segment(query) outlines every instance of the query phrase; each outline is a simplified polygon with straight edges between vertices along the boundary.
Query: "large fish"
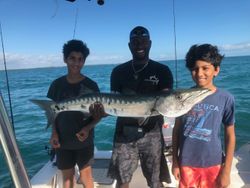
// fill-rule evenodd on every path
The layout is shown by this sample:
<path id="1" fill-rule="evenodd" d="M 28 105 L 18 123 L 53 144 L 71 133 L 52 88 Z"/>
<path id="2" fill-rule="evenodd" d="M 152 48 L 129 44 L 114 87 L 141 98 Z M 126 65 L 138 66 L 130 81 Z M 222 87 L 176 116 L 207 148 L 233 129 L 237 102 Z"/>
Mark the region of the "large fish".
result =
<path id="1" fill-rule="evenodd" d="M 190 89 L 184 89 L 170 90 L 165 92 L 159 93 L 152 95 L 127 95 L 108 93 L 97 93 L 87 94 L 80 97 L 62 102 L 56 103 L 52 101 L 48 100 L 40 100 L 32 99 L 31 101 L 36 104 L 40 106 L 45 111 L 48 121 L 48 126 L 52 125 L 56 117 L 60 112 L 67 111 L 80 111 L 84 113 L 89 113 L 89 109 L 90 105 L 96 102 L 102 103 L 105 112 L 110 115 L 114 116 L 125 117 L 131 117 L 146 118 L 151 116 L 155 116 L 160 114 L 167 117 L 177 117 L 182 115 L 188 112 L 195 104 L 199 102 L 212 93 L 213 92 L 207 89 L 195 88 Z"/>

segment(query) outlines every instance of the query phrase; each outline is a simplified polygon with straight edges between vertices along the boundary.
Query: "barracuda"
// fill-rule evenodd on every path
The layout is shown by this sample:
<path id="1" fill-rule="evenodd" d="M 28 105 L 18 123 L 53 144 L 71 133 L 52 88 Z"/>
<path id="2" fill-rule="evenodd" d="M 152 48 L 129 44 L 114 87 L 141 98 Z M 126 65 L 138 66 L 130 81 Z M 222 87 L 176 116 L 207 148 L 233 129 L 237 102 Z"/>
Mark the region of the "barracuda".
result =
<path id="1" fill-rule="evenodd" d="M 152 116 L 161 115 L 168 117 L 177 117 L 182 115 L 188 112 L 195 104 L 199 102 L 212 93 L 213 92 L 207 89 L 195 88 L 190 89 L 183 89 L 171 90 L 153 95 L 126 95 L 107 93 L 97 93 L 87 94 L 77 98 L 58 103 L 48 100 L 40 100 L 32 99 L 31 101 L 41 107 L 45 111 L 48 121 L 48 126 L 52 125 L 55 119 L 58 114 L 64 111 L 80 111 L 84 113 L 89 113 L 89 109 L 90 105 L 96 102 L 100 102 L 103 106 L 106 113 L 113 116 L 126 117 L 137 117 L 144 118 Z"/>

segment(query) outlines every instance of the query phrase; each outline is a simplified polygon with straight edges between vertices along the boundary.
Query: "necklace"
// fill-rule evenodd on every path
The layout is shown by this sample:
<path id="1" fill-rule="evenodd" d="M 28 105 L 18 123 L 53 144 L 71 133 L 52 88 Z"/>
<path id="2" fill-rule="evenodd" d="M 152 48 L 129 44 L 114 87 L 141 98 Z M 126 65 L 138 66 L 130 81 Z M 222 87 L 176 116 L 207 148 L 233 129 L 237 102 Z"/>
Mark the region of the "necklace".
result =
<path id="1" fill-rule="evenodd" d="M 143 67 L 137 70 L 135 69 L 134 65 L 134 61 L 132 61 L 132 68 L 134 73 L 133 76 L 136 81 L 138 78 L 138 73 L 139 73 L 145 69 L 147 67 L 148 63 L 149 62 L 145 63 L 145 65 Z"/>

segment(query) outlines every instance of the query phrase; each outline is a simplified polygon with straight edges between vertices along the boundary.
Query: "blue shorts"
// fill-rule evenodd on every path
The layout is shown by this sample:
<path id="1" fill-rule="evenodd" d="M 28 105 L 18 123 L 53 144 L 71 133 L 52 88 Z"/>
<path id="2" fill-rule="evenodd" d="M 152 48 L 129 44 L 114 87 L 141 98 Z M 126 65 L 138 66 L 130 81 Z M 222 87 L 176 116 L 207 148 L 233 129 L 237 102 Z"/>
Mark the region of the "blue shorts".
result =
<path id="1" fill-rule="evenodd" d="M 82 149 L 75 150 L 61 149 L 56 149 L 56 162 L 58 169 L 63 170 L 74 168 L 74 167 L 77 163 L 79 170 L 80 170 L 87 166 L 92 165 L 93 161 L 94 151 L 94 146 L 89 146 Z"/>

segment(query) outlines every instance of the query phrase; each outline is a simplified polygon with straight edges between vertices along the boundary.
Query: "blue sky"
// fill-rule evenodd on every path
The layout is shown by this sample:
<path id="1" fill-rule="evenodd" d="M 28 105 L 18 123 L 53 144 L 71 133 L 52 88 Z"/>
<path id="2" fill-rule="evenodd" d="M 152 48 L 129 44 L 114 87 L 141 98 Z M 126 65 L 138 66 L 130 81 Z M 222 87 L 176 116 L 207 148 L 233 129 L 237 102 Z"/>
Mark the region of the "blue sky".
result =
<path id="1" fill-rule="evenodd" d="M 105 4 L 102 6 L 97 5 L 96 0 L 77 0 L 73 3 L 63 0 L 0 0 L 0 21 L 2 26 L 6 60 L 8 69 L 19 68 L 25 68 L 59 66 L 63 66 L 62 55 L 62 45 L 67 41 L 73 38 L 76 14 L 77 14 L 77 22 L 75 30 L 75 38 L 85 41 L 90 49 L 91 53 L 85 63 L 89 65 L 94 64 L 108 64 L 121 63 L 130 59 L 131 57 L 128 45 L 128 36 L 131 29 L 138 25 L 146 26 L 150 31 L 152 43 L 150 58 L 157 60 L 170 60 L 174 58 L 173 0 L 105 0 Z M 250 0 L 175 0 L 176 28 L 176 36 L 177 58 L 182 60 L 190 46 L 197 43 L 211 43 L 218 46 L 222 53 L 228 56 L 250 55 Z M 0 69 L 3 69 L 3 60 L 2 47 L 0 47 Z"/>

